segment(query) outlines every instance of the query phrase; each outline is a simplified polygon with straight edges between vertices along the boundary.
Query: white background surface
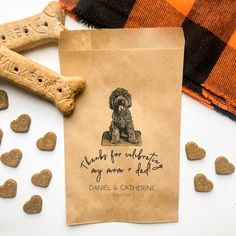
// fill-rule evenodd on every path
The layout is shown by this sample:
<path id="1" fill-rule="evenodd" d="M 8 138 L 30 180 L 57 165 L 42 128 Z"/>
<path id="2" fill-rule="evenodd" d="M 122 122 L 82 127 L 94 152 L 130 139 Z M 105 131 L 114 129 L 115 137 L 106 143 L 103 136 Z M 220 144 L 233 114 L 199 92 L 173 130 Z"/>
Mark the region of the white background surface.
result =
<path id="1" fill-rule="evenodd" d="M 236 174 L 229 176 L 216 176 L 214 169 L 214 161 L 217 156 L 225 155 L 236 165 L 236 123 L 209 109 L 183 94 L 182 100 L 181 144 L 180 167 L 180 192 L 179 223 L 145 225 L 122 223 L 108 223 L 68 227 L 65 222 L 64 152 L 63 135 L 63 117 L 53 105 L 14 86 L 0 80 L 0 88 L 7 91 L 10 102 L 8 110 L 0 111 L 0 126 L 4 132 L 3 142 L 0 148 L 0 154 L 15 148 L 20 148 L 23 152 L 23 158 L 18 168 L 14 169 L 0 164 L 0 185 L 8 178 L 14 178 L 18 183 L 18 192 L 15 199 L 0 199 L 0 236 L 24 236 L 51 235 L 55 236 L 72 235 L 90 236 L 123 235 L 150 235 L 176 235 L 183 236 L 191 235 L 202 236 L 217 235 L 232 236 L 236 235 Z M 40 12 L 49 1 L 45 0 L 36 1 L 32 0 L 9 0 L 0 2 L 0 23 L 27 17 Z M 23 54 L 24 55 L 58 72 L 60 71 L 59 66 L 57 45 L 49 45 Z M 207 151 L 207 157 L 201 161 L 191 162 L 186 159 L 184 151 L 184 144 L 192 139 L 204 147 Z M 57 147 L 55 151 L 50 153 L 43 153 L 36 149 L 35 141 L 48 131 L 54 131 L 58 137 Z M 10 122 L 23 113 L 28 113 L 32 119 L 31 131 L 27 134 L 15 134 L 9 127 Z M 30 180 L 33 173 L 45 168 L 50 168 L 54 176 L 48 189 L 38 188 L 32 185 Z M 193 178 L 195 174 L 201 172 L 205 174 L 214 182 L 215 188 L 211 193 L 196 193 L 193 188 Z M 42 196 L 44 202 L 42 214 L 34 215 L 26 215 L 22 209 L 23 203 L 34 194 L 38 194 Z M 80 29 L 82 26 L 67 17 L 66 26 L 70 29 Z"/>

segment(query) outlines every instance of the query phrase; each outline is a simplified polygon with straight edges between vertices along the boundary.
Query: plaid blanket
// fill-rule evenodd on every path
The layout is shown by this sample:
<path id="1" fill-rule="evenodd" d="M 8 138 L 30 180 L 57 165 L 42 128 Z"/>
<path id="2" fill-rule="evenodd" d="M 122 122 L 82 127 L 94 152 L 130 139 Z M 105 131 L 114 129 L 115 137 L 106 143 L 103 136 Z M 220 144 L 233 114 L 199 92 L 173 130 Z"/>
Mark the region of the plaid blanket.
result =
<path id="1" fill-rule="evenodd" d="M 60 0 L 63 7 L 75 18 L 82 21 L 99 28 L 118 28 L 125 27 L 129 28 L 146 27 L 165 27 L 182 26 L 184 30 L 186 42 L 183 85 L 183 92 L 187 94 L 212 109 L 214 109 L 226 115 L 231 119 L 236 120 L 236 0 L 118 0 Z"/>

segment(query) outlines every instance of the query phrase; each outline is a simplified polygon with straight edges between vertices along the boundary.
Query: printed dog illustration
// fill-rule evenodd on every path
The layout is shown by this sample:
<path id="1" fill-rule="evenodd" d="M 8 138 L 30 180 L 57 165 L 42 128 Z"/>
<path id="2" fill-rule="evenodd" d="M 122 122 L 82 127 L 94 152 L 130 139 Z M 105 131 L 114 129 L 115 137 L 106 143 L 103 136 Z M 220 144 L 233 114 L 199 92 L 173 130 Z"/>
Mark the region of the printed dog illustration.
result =
<path id="1" fill-rule="evenodd" d="M 117 89 L 113 91 L 111 95 L 109 100 L 110 104 L 110 107 L 113 111 L 112 117 L 112 121 L 109 130 L 109 134 L 111 138 L 111 144 L 115 144 L 119 143 L 121 137 L 122 138 L 127 139 L 128 142 L 133 144 L 137 144 L 138 140 L 135 134 L 135 131 L 133 122 L 130 110 L 129 109 L 132 105 L 132 101 L 131 94 L 126 89 L 122 88 L 117 88 Z"/>

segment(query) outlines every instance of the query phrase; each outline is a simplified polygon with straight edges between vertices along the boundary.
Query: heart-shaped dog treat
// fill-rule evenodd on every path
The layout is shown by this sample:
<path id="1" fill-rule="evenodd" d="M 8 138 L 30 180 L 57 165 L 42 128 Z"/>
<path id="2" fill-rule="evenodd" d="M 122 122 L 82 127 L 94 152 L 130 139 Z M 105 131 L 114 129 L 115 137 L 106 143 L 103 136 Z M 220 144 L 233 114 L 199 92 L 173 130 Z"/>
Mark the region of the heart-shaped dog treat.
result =
<path id="1" fill-rule="evenodd" d="M 188 142 L 185 147 L 186 155 L 189 161 L 190 160 L 199 160 L 204 158 L 206 154 L 206 152 L 203 148 L 199 147 L 196 143 L 192 142 Z"/>
<path id="2" fill-rule="evenodd" d="M 218 157 L 215 161 L 215 170 L 218 175 L 227 175 L 232 174 L 235 170 L 235 166 L 233 164 L 228 161 L 228 159 L 222 156 L 220 157 Z"/>
<path id="3" fill-rule="evenodd" d="M 12 121 L 10 126 L 13 131 L 19 133 L 27 133 L 29 130 L 31 124 L 31 120 L 30 116 L 26 114 L 23 114 L 19 116 L 16 120 Z"/>
<path id="4" fill-rule="evenodd" d="M 30 200 L 25 203 L 23 207 L 24 212 L 28 214 L 33 214 L 40 213 L 42 209 L 42 198 L 38 195 L 33 195 L 30 199 Z"/>
<path id="5" fill-rule="evenodd" d="M 3 198 L 12 198 L 16 196 L 17 188 L 17 182 L 15 181 L 16 180 L 11 179 L 7 180 L 1 187 L 0 185 L 0 197 Z"/>
<path id="6" fill-rule="evenodd" d="M 57 138 L 56 134 L 52 132 L 49 132 L 45 134 L 42 138 L 38 139 L 37 143 L 36 144 L 38 148 L 39 149 L 43 151 L 53 151 L 55 149 Z"/>
<path id="7" fill-rule="evenodd" d="M 35 185 L 41 187 L 48 187 L 52 177 L 52 174 L 50 170 L 46 169 L 44 170 L 43 170 L 39 173 L 34 174 L 31 179 L 31 182 Z"/>
<path id="8" fill-rule="evenodd" d="M 4 110 L 8 108 L 8 95 L 7 94 L 4 90 L 0 90 L 0 110 Z"/>
<path id="9" fill-rule="evenodd" d="M 204 174 L 197 174 L 194 178 L 194 183 L 195 191 L 200 192 L 211 192 L 213 188 L 213 183 L 209 180 L 207 178 Z"/>
<path id="10" fill-rule="evenodd" d="M 3 132 L 0 128 L 0 146 L 2 141 L 3 136 Z"/>
<path id="11" fill-rule="evenodd" d="M 6 165 L 12 167 L 17 167 L 19 164 L 22 158 L 22 152 L 18 149 L 14 149 L 9 152 L 3 153 L 1 156 L 1 162 Z"/>

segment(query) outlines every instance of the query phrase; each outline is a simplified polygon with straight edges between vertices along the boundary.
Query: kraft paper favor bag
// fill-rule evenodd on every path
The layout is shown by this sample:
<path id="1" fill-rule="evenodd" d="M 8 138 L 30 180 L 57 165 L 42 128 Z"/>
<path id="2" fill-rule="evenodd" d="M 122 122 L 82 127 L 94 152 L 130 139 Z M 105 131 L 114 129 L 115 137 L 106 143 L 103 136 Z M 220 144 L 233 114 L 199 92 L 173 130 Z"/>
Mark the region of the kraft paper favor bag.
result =
<path id="1" fill-rule="evenodd" d="M 179 171 L 180 115 L 181 105 L 181 92 L 184 46 L 184 38 L 181 28 L 159 28 L 157 29 L 129 29 L 68 31 L 62 33 L 60 44 L 60 58 L 61 70 L 64 75 L 71 76 L 79 75 L 85 78 L 87 82 L 87 87 L 77 100 L 75 112 L 71 116 L 64 119 L 65 141 L 66 191 L 67 213 L 67 225 L 114 221 L 145 223 L 168 222 L 178 221 Z"/>

